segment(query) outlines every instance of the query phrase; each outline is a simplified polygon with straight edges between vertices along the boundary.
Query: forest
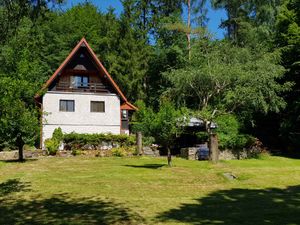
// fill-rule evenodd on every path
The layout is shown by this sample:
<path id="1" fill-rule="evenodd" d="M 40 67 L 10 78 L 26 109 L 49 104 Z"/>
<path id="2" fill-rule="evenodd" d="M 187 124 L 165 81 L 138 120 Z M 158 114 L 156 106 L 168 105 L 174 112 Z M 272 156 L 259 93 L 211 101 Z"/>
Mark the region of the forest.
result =
<path id="1" fill-rule="evenodd" d="M 18 147 L 25 144 L 39 144 L 39 109 L 34 99 L 35 95 L 82 37 L 85 37 L 103 64 L 130 101 L 140 109 L 134 117 L 135 129 L 140 129 L 148 136 L 153 136 L 158 142 L 160 138 L 172 139 L 168 135 L 174 128 L 165 120 L 179 114 L 186 114 L 216 122 L 219 126 L 218 133 L 221 147 L 228 148 L 244 147 L 251 138 L 258 138 L 267 147 L 281 150 L 286 153 L 296 153 L 300 146 L 300 0 L 122 0 L 123 10 L 119 16 L 112 7 L 103 13 L 89 0 L 64 10 L 60 6 L 65 0 L 0 0 L 0 149 Z M 227 17 L 218 25 L 226 30 L 225 38 L 218 40 L 207 28 L 207 3 L 215 10 L 224 9 Z"/>

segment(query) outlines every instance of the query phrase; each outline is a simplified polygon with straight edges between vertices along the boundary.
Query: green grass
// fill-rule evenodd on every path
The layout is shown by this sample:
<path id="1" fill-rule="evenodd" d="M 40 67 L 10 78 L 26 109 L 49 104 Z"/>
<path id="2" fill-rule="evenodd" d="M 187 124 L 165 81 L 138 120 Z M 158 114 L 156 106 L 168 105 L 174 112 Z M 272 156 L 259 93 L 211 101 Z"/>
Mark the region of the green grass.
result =
<path id="1" fill-rule="evenodd" d="M 31 224 L 35 225 L 46 224 L 226 224 L 230 225 L 239 224 L 300 224 L 300 160 L 277 157 L 268 157 L 261 159 L 227 161 L 214 165 L 207 162 L 189 161 L 181 159 L 174 159 L 172 168 L 165 167 L 166 159 L 162 158 L 95 158 L 74 157 L 70 158 L 47 158 L 21 163 L 8 163 L 0 162 L 0 224 Z M 229 180 L 223 176 L 224 172 L 236 175 L 237 180 Z"/>

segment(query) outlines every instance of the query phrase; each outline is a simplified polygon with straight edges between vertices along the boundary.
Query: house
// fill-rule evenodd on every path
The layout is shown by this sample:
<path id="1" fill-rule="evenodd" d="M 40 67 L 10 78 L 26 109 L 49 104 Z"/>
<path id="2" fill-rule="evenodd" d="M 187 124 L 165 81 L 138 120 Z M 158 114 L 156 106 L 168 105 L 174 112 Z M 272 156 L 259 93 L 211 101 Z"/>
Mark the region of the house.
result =
<path id="1" fill-rule="evenodd" d="M 73 132 L 82 133 L 96 133 L 129 134 L 129 112 L 138 109 L 130 103 L 104 67 L 85 39 L 83 37 L 64 61 L 45 84 L 41 92 L 34 97 L 42 110 L 41 148 L 46 138 L 51 138 L 54 129 L 60 127 L 64 133 L 69 133 Z"/>

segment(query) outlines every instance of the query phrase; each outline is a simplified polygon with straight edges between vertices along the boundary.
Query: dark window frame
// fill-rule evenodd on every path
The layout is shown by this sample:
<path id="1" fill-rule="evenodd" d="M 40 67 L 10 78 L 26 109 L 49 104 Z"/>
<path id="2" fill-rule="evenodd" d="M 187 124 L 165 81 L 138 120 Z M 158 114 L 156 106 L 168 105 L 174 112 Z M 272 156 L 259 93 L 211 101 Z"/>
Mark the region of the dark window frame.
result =
<path id="1" fill-rule="evenodd" d="M 90 101 L 90 112 L 95 113 L 105 113 L 105 101 Z M 103 111 L 94 111 L 92 105 L 94 103 L 101 103 L 99 104 L 103 103 Z"/>
<path id="2" fill-rule="evenodd" d="M 75 100 L 61 99 L 59 101 L 59 111 L 62 112 L 75 112 Z M 70 108 L 69 109 L 69 104 L 67 103 L 70 103 L 71 102 L 73 103 L 73 107 Z M 64 101 L 66 105 L 64 106 L 66 107 L 62 107 L 62 104 Z M 63 108 L 67 109 L 65 110 L 63 110 Z M 72 110 L 70 109 L 72 108 Z"/>

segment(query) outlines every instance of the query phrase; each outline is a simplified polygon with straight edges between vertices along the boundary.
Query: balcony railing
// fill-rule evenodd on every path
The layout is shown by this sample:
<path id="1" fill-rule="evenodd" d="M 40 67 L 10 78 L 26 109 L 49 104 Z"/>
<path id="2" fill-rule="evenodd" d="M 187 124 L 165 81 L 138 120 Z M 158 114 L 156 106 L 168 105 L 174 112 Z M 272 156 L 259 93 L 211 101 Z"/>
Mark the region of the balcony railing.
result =
<path id="1" fill-rule="evenodd" d="M 75 85 L 70 83 L 71 82 L 58 82 L 56 86 L 55 90 L 59 91 L 63 91 L 80 92 L 93 92 L 97 93 L 102 92 L 109 92 L 108 88 L 104 85 L 101 83 L 76 83 Z"/>

